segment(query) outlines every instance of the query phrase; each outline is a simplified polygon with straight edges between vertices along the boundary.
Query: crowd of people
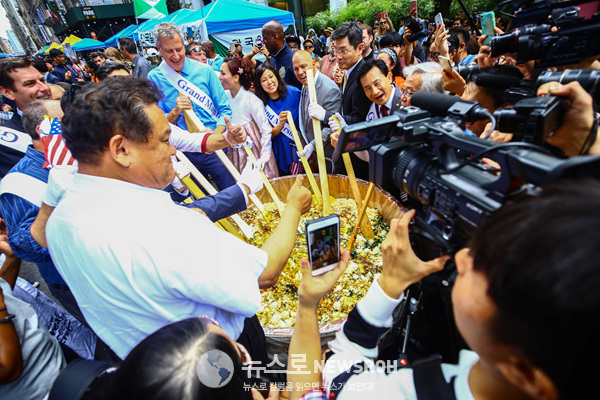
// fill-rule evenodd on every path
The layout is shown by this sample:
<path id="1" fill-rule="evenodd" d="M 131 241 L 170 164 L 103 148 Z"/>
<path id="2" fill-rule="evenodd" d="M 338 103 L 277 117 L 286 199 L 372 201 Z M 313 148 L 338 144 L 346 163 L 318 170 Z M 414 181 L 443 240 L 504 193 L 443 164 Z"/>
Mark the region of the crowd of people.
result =
<path id="1" fill-rule="evenodd" d="M 303 156 L 316 171 L 316 127 L 320 127 L 327 173 L 347 174 L 346 166 L 332 158 L 342 127 L 383 118 L 411 105 L 412 95 L 422 90 L 476 101 L 490 113 L 515 103 L 507 91 L 514 81 L 534 76 L 535 61 L 517 65 L 514 53 L 494 57 L 471 19 L 456 18 L 437 25 L 432 14 L 426 33 L 414 41 L 411 30 L 384 12 L 373 27 L 352 19 L 335 28 L 310 29 L 305 37 L 286 34 L 279 21 L 265 23 L 261 40 L 245 55 L 239 42 L 231 42 L 227 58 L 216 53 L 213 41 L 196 42 L 171 23 L 160 23 L 154 30 L 155 48 L 143 52 L 131 38 L 119 38 L 119 47 L 89 54 L 86 62 L 54 48 L 47 57 L 17 57 L 0 60 L 1 125 L 0 144 L 0 391 L 0 397 L 20 399 L 66 398 L 65 380 L 80 381 L 80 398 L 132 399 L 263 398 L 245 372 L 252 360 L 268 364 L 264 333 L 256 315 L 261 305 L 261 290 L 275 286 L 296 243 L 300 218 L 309 210 L 313 199 L 304 182 Z M 289 349 L 290 360 L 301 355 L 303 363 L 288 364 L 288 391 L 271 385 L 267 398 L 342 399 L 386 397 L 423 398 L 423 382 L 436 381 L 457 399 L 583 398 L 591 395 L 598 370 L 595 317 L 600 308 L 594 232 L 599 232 L 600 182 L 562 182 L 544 189 L 538 197 L 505 206 L 477 230 L 468 247 L 453 255 L 458 273 L 452 294 L 453 318 L 469 350 L 461 350 L 459 365 L 441 365 L 439 374 L 424 377 L 408 368 L 385 372 L 374 365 L 380 337 L 392 326 L 394 310 L 404 299 L 407 287 L 443 268 L 450 255 L 423 262 L 413 252 L 408 234 L 414 210 L 390 222 L 390 232 L 381 246 L 383 269 L 330 344 L 324 371 L 313 368 L 322 358 L 317 319 L 319 300 L 333 287 L 348 265 L 350 254 L 345 249 L 335 270 L 315 277 L 304 259 L 296 322 Z M 40 323 L 33 307 L 12 294 L 22 260 L 36 264 L 52 295 L 66 310 L 97 335 L 98 360 L 108 361 L 84 379 L 73 373 L 77 361 Z M 554 95 L 568 100 L 563 120 L 544 145 L 563 158 L 600 154 L 597 110 L 592 98 L 576 81 L 568 84 L 548 83 L 538 89 L 537 96 Z M 246 209 L 250 196 L 263 188 L 262 171 L 267 177 L 296 176 L 278 226 L 259 249 L 212 224 Z M 209 351 L 217 349 L 232 360 L 232 379 L 220 387 L 203 383 L 198 364 Z M 504 144 L 516 139 L 485 120 L 461 125 L 466 134 Z M 184 157 L 220 190 L 188 203 L 190 168 Z M 350 153 L 356 177 L 369 179 L 369 153 Z M 598 68 L 597 56 L 564 68 Z M 443 68 L 440 58 L 455 66 L 471 66 L 466 74 Z M 231 174 L 220 155 L 224 153 L 240 174 Z M 496 33 L 511 27 L 499 18 Z M 302 148 L 297 148 L 294 132 L 297 128 Z"/>

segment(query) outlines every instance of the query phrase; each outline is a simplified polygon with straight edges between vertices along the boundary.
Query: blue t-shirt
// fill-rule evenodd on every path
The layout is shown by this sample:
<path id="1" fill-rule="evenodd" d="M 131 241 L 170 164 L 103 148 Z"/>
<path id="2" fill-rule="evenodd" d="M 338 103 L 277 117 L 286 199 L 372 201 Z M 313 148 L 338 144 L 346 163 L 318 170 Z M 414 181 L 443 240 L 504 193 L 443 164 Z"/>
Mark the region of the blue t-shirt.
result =
<path id="1" fill-rule="evenodd" d="M 292 160 L 293 154 L 297 151 L 294 140 L 281 132 L 280 134 L 272 138 L 272 147 L 274 156 L 280 169 L 288 174 L 289 171 L 289 166 Z M 269 99 L 268 105 L 277 115 L 282 111 L 290 111 L 292 114 L 295 126 L 299 128 L 299 107 L 301 96 L 301 91 L 295 87 L 288 85 L 285 99 L 281 99 L 275 100 Z"/>

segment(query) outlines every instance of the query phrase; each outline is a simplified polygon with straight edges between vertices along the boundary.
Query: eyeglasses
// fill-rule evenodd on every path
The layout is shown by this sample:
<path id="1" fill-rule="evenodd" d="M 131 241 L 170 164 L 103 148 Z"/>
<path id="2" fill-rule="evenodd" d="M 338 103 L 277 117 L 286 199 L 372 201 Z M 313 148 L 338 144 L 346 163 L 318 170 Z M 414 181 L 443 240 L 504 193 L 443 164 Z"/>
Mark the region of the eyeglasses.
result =
<path id="1" fill-rule="evenodd" d="M 347 55 L 348 53 L 352 51 L 352 49 L 342 50 L 337 49 L 333 49 L 333 52 L 339 54 Z"/>
<path id="2" fill-rule="evenodd" d="M 407 98 L 411 98 L 414 93 L 415 92 L 410 92 L 407 90 L 403 88 L 400 88 L 400 89 L 402 96 L 406 96 Z"/>
<path id="3" fill-rule="evenodd" d="M 310 48 L 314 48 L 314 46 L 310 45 L 305 45 L 304 48 L 306 49 Z"/>

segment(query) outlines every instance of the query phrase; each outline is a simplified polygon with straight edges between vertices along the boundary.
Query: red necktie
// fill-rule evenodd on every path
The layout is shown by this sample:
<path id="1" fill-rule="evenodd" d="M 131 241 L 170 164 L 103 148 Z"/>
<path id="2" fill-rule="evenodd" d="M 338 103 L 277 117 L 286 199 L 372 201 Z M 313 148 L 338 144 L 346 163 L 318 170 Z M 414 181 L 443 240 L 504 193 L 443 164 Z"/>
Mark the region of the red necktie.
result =
<path id="1" fill-rule="evenodd" d="M 389 115 L 388 112 L 389 108 L 387 106 L 383 105 L 384 106 L 380 106 L 380 109 L 382 117 L 387 117 Z"/>

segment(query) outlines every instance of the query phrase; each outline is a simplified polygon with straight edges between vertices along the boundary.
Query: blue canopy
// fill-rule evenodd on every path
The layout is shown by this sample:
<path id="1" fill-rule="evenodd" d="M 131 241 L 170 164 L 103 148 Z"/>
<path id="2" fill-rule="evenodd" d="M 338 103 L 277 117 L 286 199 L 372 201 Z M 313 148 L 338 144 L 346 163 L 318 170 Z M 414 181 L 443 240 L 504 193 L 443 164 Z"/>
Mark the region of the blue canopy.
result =
<path id="1" fill-rule="evenodd" d="M 9 57 L 13 57 L 13 56 L 8 54 L 0 53 L 0 59 Z"/>
<path id="2" fill-rule="evenodd" d="M 194 13 L 194 10 L 186 9 L 180 9 L 162 18 L 158 19 L 152 19 L 140 24 L 138 28 L 135 32 L 136 33 L 152 30 L 157 25 L 163 22 L 171 22 L 179 25 L 179 21 Z"/>
<path id="3" fill-rule="evenodd" d="M 108 47 L 118 47 L 118 39 L 122 37 L 127 37 L 137 41 L 138 39 L 137 35 L 134 32 L 138 29 L 138 25 L 133 24 L 129 26 L 116 34 L 103 43 Z"/>
<path id="4" fill-rule="evenodd" d="M 266 23 L 272 20 L 276 20 L 285 26 L 294 24 L 294 20 L 293 13 L 286 11 L 253 3 L 242 0 L 218 0 L 211 3 L 183 19 L 177 22 L 177 25 L 184 25 L 191 26 L 206 17 L 206 27 L 209 34 L 215 34 L 221 32 L 226 32 L 260 28 Z"/>
<path id="5" fill-rule="evenodd" d="M 71 47 L 74 51 L 81 51 L 92 50 L 96 49 L 105 48 L 106 46 L 104 43 L 93 39 L 87 38 L 85 38 L 73 44 Z"/>

